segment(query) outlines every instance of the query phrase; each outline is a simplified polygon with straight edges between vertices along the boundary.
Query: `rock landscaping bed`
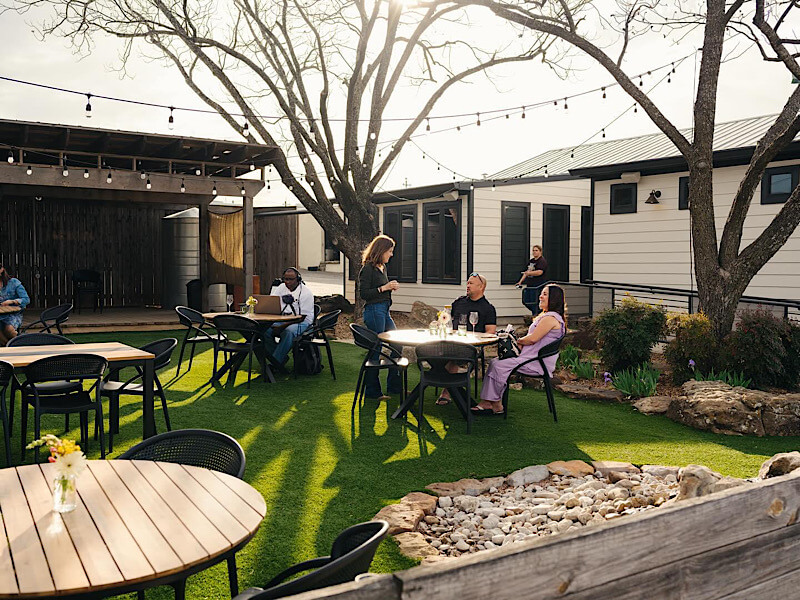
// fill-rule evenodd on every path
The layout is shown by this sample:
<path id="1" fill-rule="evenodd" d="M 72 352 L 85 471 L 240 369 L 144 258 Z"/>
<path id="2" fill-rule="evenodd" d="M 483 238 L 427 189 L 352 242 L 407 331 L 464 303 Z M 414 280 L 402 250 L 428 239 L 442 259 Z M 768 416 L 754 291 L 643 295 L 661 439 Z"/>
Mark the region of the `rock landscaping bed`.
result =
<path id="1" fill-rule="evenodd" d="M 429 563 L 528 541 L 544 536 L 559 535 L 685 500 L 748 484 L 752 481 L 723 476 L 703 466 L 691 465 L 682 468 L 656 465 L 635 466 L 629 463 L 610 461 L 595 461 L 589 464 L 579 459 L 526 467 L 507 476 L 482 479 L 463 479 L 456 482 L 430 484 L 427 489 L 438 496 L 417 492 L 409 494 L 398 503 L 384 507 L 375 517 L 390 522 L 389 534 L 394 535 L 402 553 Z M 762 479 L 782 475 L 800 467 L 800 452 L 777 454 L 763 464 L 758 475 Z"/>

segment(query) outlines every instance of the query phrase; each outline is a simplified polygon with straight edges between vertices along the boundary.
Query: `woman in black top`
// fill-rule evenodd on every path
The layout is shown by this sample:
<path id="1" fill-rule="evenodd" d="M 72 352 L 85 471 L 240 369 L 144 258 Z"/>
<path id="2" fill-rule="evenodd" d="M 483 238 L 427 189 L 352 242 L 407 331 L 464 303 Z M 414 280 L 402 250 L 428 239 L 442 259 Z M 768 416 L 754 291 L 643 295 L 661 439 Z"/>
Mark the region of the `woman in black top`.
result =
<path id="1" fill-rule="evenodd" d="M 393 239 L 385 235 L 377 235 L 363 252 L 363 265 L 359 275 L 359 295 L 365 302 L 363 317 L 366 327 L 378 334 L 396 328 L 389 311 L 391 303 L 391 292 L 399 288 L 397 280 L 389 281 L 386 271 L 386 264 L 392 257 L 395 244 Z M 377 370 L 369 370 L 365 375 L 365 396 L 374 399 L 388 399 L 382 392 Z M 387 389 L 390 394 L 402 393 L 402 384 L 400 374 L 396 369 L 388 369 Z M 378 359 L 377 353 L 371 358 Z"/>

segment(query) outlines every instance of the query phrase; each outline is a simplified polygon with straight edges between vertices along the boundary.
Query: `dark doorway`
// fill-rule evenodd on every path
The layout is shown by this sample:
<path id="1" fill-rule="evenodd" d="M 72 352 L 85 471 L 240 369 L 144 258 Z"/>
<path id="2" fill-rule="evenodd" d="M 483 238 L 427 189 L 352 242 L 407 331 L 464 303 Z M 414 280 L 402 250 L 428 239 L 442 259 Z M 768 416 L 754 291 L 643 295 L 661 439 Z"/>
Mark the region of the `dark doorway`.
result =
<path id="1" fill-rule="evenodd" d="M 569 231 L 570 207 L 562 205 L 543 205 L 543 254 L 548 264 L 547 279 L 553 281 L 569 281 Z"/>
<path id="2" fill-rule="evenodd" d="M 593 235 L 592 212 L 592 207 L 584 205 L 581 209 L 581 223 L 580 266 L 580 281 L 584 281 L 593 279 Z"/>

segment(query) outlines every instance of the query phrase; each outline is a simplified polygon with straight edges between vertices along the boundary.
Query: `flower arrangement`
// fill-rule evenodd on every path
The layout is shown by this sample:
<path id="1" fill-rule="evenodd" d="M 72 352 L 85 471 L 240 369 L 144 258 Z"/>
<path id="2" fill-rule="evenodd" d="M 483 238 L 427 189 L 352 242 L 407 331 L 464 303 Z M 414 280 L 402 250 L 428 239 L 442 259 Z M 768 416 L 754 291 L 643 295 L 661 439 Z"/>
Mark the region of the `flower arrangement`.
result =
<path id="1" fill-rule="evenodd" d="M 26 449 L 33 449 L 42 446 L 48 446 L 50 453 L 47 461 L 54 463 L 57 474 L 54 483 L 53 509 L 57 512 L 68 512 L 75 509 L 77 505 L 75 485 L 76 479 L 87 468 L 87 460 L 79 445 L 72 440 L 59 438 L 53 434 L 49 434 L 26 445 Z"/>
<path id="2" fill-rule="evenodd" d="M 439 326 L 440 334 L 442 335 L 446 335 L 449 328 L 452 317 L 449 308 L 445 308 L 444 310 L 437 312 L 437 321 Z"/>
<path id="3" fill-rule="evenodd" d="M 252 314 L 255 310 L 255 306 L 258 304 L 258 300 L 252 296 L 249 296 L 245 302 L 245 304 L 247 307 L 248 313 Z"/>

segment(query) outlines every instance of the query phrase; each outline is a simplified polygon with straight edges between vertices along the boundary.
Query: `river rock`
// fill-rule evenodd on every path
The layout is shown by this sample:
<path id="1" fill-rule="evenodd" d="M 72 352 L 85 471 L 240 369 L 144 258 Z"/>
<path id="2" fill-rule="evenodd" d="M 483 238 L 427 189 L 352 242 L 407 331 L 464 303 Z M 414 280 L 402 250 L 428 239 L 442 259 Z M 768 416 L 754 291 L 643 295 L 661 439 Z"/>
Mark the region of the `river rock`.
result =
<path id="1" fill-rule="evenodd" d="M 796 451 L 793 452 L 776 454 L 764 462 L 760 467 L 758 477 L 764 479 L 775 477 L 787 474 L 800 467 L 800 452 Z"/>
<path id="2" fill-rule="evenodd" d="M 662 414 L 666 413 L 673 399 L 671 396 L 651 396 L 649 397 L 640 398 L 632 403 L 635 409 L 644 414 Z"/>
<path id="3" fill-rule="evenodd" d="M 582 477 L 586 475 L 594 473 L 594 468 L 585 462 L 580 460 L 572 460 L 568 461 L 555 461 L 546 465 L 550 473 L 558 475 L 576 477 Z"/>
<path id="4" fill-rule="evenodd" d="M 438 315 L 438 309 L 420 301 L 415 301 L 412 305 L 411 310 L 408 316 L 411 325 L 418 327 L 422 327 L 427 328 L 430 322 L 436 320 Z"/>
<path id="5" fill-rule="evenodd" d="M 433 513 L 436 508 L 437 502 L 437 497 L 421 492 L 413 492 L 408 494 L 401 499 L 401 503 L 404 503 L 423 511 L 425 515 L 429 515 Z"/>
<path id="6" fill-rule="evenodd" d="M 615 461 L 591 461 L 595 471 L 606 476 L 612 471 L 620 473 L 641 473 L 640 469 L 630 463 Z"/>
<path id="7" fill-rule="evenodd" d="M 505 480 L 506 485 L 515 487 L 528 485 L 546 479 L 550 473 L 547 465 L 535 465 L 520 469 L 510 474 Z"/>
<path id="8" fill-rule="evenodd" d="M 664 478 L 671 474 L 677 478 L 679 471 L 679 467 L 655 465 L 644 465 L 640 468 L 643 473 L 657 477 Z"/>
<path id="9" fill-rule="evenodd" d="M 439 555 L 439 551 L 426 541 L 423 535 L 417 532 L 403 532 L 395 535 L 395 539 L 398 543 L 399 549 L 404 555 L 414 558 L 422 558 L 428 556 L 435 556 Z"/>
<path id="10" fill-rule="evenodd" d="M 594 387 L 576 382 L 569 382 L 557 385 L 556 388 L 567 396 L 573 398 L 602 401 L 620 403 L 624 401 L 625 397 L 623 393 L 616 389 L 600 388 Z"/>
<path id="11" fill-rule="evenodd" d="M 424 516 L 424 512 L 419 508 L 401 502 L 383 507 L 375 516 L 375 520 L 386 520 L 389 524 L 388 534 L 395 535 L 399 533 L 415 531 L 420 521 Z"/>
<path id="12" fill-rule="evenodd" d="M 713 493 L 715 485 L 718 481 L 722 479 L 722 475 L 713 471 L 707 467 L 699 465 L 688 465 L 680 470 L 679 483 L 679 493 L 677 497 L 678 501 L 707 495 Z"/>

